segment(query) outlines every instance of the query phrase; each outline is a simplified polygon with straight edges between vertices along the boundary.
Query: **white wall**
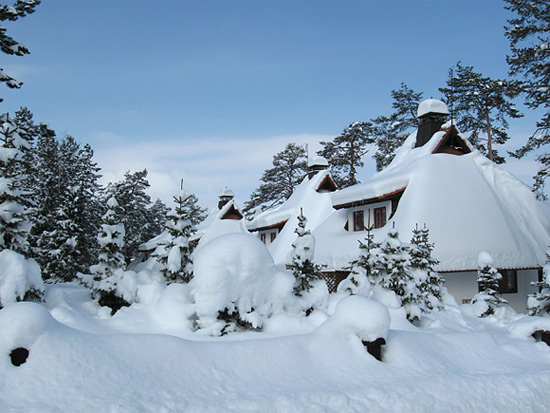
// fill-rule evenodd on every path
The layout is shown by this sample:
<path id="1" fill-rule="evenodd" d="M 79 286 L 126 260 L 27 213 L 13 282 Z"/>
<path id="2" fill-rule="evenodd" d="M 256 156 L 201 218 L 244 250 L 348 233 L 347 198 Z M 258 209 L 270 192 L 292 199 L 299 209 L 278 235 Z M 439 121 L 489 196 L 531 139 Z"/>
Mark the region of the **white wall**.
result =
<path id="1" fill-rule="evenodd" d="M 477 275 L 475 270 L 470 272 L 457 272 L 441 274 L 445 280 L 445 285 L 449 291 L 455 298 L 458 304 L 462 304 L 464 300 L 470 300 L 478 292 Z M 526 312 L 527 295 L 538 290 L 529 284 L 532 281 L 538 281 L 538 270 L 517 270 L 517 280 L 518 292 L 511 294 L 502 294 L 502 297 L 507 300 L 509 305 L 517 312 Z"/>
<path id="2" fill-rule="evenodd" d="M 365 205 L 358 207 L 349 208 L 347 216 L 348 224 L 348 231 L 353 232 L 353 215 L 355 211 L 363 210 L 364 216 L 364 226 L 367 227 L 369 223 L 374 226 L 374 209 L 381 207 L 386 207 L 386 219 L 388 222 L 392 211 L 391 209 L 392 205 L 390 200 L 382 202 Z M 369 220 L 370 216 L 370 221 Z"/>

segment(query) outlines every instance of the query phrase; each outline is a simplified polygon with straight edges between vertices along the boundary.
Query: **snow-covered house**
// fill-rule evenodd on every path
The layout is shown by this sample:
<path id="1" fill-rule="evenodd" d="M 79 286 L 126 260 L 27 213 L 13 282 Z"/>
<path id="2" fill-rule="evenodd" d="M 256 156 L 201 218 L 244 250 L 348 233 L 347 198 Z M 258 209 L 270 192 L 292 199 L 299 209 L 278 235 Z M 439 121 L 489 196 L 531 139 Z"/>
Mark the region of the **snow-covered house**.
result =
<path id="1" fill-rule="evenodd" d="M 283 266 L 287 263 L 287 256 L 291 248 L 291 244 L 296 238 L 295 230 L 298 224 L 298 219 L 301 209 L 307 220 L 307 229 L 311 230 L 315 228 L 329 216 L 334 211 L 330 195 L 338 188 L 327 169 L 328 164 L 325 159 L 317 157 L 310 161 L 308 165 L 308 173 L 286 202 L 276 208 L 265 211 L 257 215 L 246 225 L 249 231 L 257 234 L 261 241 L 267 245 L 276 265 Z"/>
<path id="2" fill-rule="evenodd" d="M 358 241 L 365 239 L 367 226 L 371 227 L 376 241 L 382 241 L 393 226 L 399 230 L 401 241 L 408 242 L 416 225 L 427 225 L 430 231 L 430 242 L 435 244 L 433 255 L 441 262 L 436 269 L 443 273 L 447 287 L 459 303 L 468 302 L 478 290 L 477 281 L 477 256 L 482 251 L 488 251 L 494 259 L 494 264 L 502 273 L 501 292 L 516 310 L 525 311 L 527 293 L 534 291 L 529 282 L 537 281 L 544 261 L 545 251 L 550 243 L 550 215 L 546 205 L 536 200 L 529 188 L 509 173 L 486 158 L 469 144 L 450 123 L 444 124 L 448 112 L 445 103 L 431 99 L 421 103 L 418 109 L 420 128 L 406 140 L 389 166 L 364 183 L 335 192 L 332 196 L 332 205 L 336 212 L 314 230 L 313 234 L 317 240 L 315 260 L 325 264 L 337 283 L 346 275 L 345 269 L 358 255 Z"/>
<path id="3" fill-rule="evenodd" d="M 189 241 L 200 246 L 215 238 L 228 233 L 233 233 L 248 232 L 244 224 L 243 215 L 234 200 L 234 193 L 230 190 L 226 188 L 220 192 L 218 205 L 213 209 L 205 220 L 199 224 Z M 165 241 L 169 236 L 168 231 L 163 231 L 162 233 L 139 246 L 139 255 L 129 267 L 130 269 L 134 268 L 137 264 L 144 261 L 154 252 L 158 245 Z"/>
<path id="4" fill-rule="evenodd" d="M 226 188 L 219 193 L 219 201 L 217 207 L 213 209 L 205 220 L 198 226 L 196 231 L 189 241 L 198 243 L 199 248 L 213 239 L 229 233 L 248 233 L 245 224 L 244 217 L 234 199 L 234 192 Z"/>

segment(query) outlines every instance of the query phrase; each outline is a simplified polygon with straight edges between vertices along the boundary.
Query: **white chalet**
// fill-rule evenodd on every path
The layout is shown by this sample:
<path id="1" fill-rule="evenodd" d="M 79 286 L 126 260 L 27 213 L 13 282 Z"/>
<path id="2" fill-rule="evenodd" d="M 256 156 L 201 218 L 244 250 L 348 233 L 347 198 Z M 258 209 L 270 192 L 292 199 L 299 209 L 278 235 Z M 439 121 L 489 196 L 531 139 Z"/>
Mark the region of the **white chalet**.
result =
<path id="1" fill-rule="evenodd" d="M 501 292 L 516 311 L 525 311 L 527 294 L 535 290 L 529 283 L 539 279 L 547 248 L 550 244 L 550 216 L 548 206 L 537 200 L 527 186 L 470 146 L 453 125 L 443 123 L 448 112 L 444 103 L 431 99 L 420 104 L 418 112 L 420 123 L 419 129 L 406 140 L 389 166 L 363 183 L 332 193 L 332 205 L 336 211 L 312 232 L 316 240 L 315 261 L 326 265 L 333 278 L 333 287 L 347 275 L 345 268 L 359 255 L 358 242 L 366 237 L 365 226 L 374 227 L 372 231 L 376 241 L 382 241 L 394 224 L 403 242 L 409 242 L 415 226 L 427 226 L 430 231 L 430 242 L 435 244 L 433 256 L 441 262 L 436 269 L 443 274 L 447 287 L 459 303 L 467 302 L 478 292 L 477 279 L 477 256 L 482 251 L 489 251 L 502 275 Z"/>
<path id="2" fill-rule="evenodd" d="M 292 195 L 281 205 L 275 208 L 267 210 L 257 215 L 246 225 L 249 231 L 257 234 L 259 239 L 268 247 L 276 265 L 283 266 L 287 263 L 287 256 L 291 249 L 291 244 L 296 238 L 295 230 L 298 224 L 298 217 L 302 209 L 307 221 L 306 229 L 313 230 L 335 211 L 332 206 L 331 194 L 338 188 L 327 169 L 328 163 L 324 158 L 315 158 L 308 166 L 308 172 L 302 181 L 295 189 Z"/>

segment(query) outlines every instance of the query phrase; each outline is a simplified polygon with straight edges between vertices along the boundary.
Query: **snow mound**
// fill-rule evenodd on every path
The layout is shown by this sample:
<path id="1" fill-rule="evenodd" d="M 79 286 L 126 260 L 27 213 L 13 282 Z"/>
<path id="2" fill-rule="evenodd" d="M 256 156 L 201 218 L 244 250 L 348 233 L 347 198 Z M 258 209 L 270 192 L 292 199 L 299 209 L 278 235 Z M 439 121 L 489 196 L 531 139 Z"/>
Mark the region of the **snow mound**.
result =
<path id="1" fill-rule="evenodd" d="M 44 292 L 44 285 L 41 276 L 41 271 L 39 266 L 34 259 L 28 259 L 21 255 L 11 250 L 6 249 L 0 252 L 0 306 L 4 307 L 8 305 L 24 299 L 27 292 L 31 290 L 42 293 Z"/>
<path id="2" fill-rule="evenodd" d="M 35 303 L 21 302 L 5 308 L 0 311 L 0 330 L 2 333 L 0 336 L 0 368 L 7 368 L 9 364 L 9 358 L 5 356 L 9 354 L 12 350 L 19 347 L 23 347 L 32 351 L 32 347 L 38 338 L 53 328 L 57 323 L 50 314 L 48 310 L 41 305 Z"/>
<path id="3" fill-rule="evenodd" d="M 290 296 L 293 284 L 293 277 L 288 273 L 277 270 L 267 249 L 263 243 L 252 235 L 235 233 L 224 235 L 209 242 L 196 252 L 194 263 L 193 295 L 199 328 L 207 328 L 218 323 L 218 313 L 227 309 L 229 313 L 236 311 L 242 319 L 252 324 L 254 328 L 262 327 L 263 319 L 276 311 L 281 311 L 284 306 L 286 297 Z"/>
<path id="4" fill-rule="evenodd" d="M 335 334 L 348 337 L 353 336 L 359 337 L 361 341 L 365 341 L 372 342 L 379 338 L 386 338 L 388 333 L 391 321 L 387 307 L 377 301 L 354 295 L 344 298 L 338 302 L 335 312 L 327 321 L 318 328 L 319 331 L 330 334 Z"/>

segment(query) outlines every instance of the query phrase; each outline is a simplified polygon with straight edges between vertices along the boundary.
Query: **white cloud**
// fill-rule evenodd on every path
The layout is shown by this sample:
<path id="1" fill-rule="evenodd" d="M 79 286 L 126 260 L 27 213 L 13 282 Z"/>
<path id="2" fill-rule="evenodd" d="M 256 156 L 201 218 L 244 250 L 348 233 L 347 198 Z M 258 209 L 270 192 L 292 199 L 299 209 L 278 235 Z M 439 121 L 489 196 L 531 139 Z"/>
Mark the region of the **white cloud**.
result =
<path id="1" fill-rule="evenodd" d="M 122 179 L 125 171 L 149 170 L 148 179 L 151 185 L 149 193 L 154 199 L 158 197 L 171 205 L 172 196 L 179 189 L 180 179 L 184 179 L 186 188 L 198 196 L 202 205 L 210 208 L 215 205 L 219 191 L 227 186 L 234 191 L 238 202 L 242 204 L 247 200 L 251 191 L 258 185 L 262 172 L 271 166 L 273 155 L 282 150 L 290 142 L 301 144 L 309 143 L 310 155 L 319 149 L 319 141 L 331 138 L 327 136 L 311 135 L 276 136 L 258 139 L 200 139 L 179 141 L 173 140 L 157 140 L 132 144 L 120 144 L 120 139 L 109 133 L 102 133 L 102 137 L 111 137 L 111 143 L 107 146 L 98 139 L 99 146 L 95 148 L 95 158 L 103 173 L 102 184 Z"/>

